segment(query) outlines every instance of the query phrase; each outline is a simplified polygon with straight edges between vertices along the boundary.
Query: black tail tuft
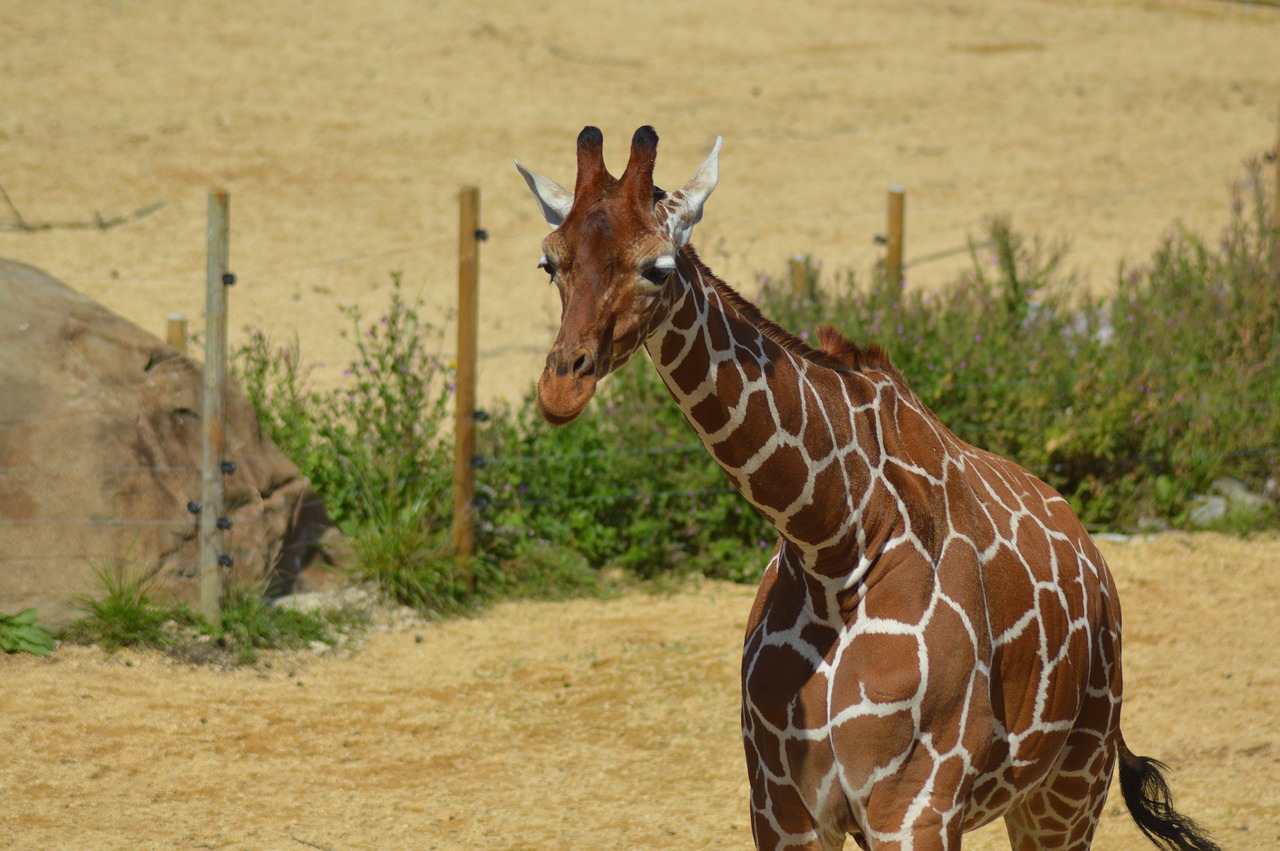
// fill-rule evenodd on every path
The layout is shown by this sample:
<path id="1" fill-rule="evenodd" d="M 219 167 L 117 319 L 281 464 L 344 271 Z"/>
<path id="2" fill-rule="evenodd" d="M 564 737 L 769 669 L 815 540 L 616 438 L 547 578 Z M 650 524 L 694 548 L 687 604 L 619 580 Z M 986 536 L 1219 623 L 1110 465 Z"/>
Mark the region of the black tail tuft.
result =
<path id="1" fill-rule="evenodd" d="M 1154 759 L 1133 755 L 1121 741 L 1119 748 L 1119 779 L 1122 795 L 1128 810 L 1142 833 L 1158 847 L 1170 851 L 1221 851 L 1220 847 L 1191 819 L 1179 813 L 1173 808 L 1172 795 L 1162 772 L 1168 767 Z"/>

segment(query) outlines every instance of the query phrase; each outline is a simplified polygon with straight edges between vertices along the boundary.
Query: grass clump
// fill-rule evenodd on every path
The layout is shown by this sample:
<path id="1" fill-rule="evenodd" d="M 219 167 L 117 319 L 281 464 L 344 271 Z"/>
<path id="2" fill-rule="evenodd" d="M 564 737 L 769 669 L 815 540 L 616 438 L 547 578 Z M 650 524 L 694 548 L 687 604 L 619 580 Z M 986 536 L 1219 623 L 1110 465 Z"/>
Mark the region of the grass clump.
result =
<path id="1" fill-rule="evenodd" d="M 320 644 L 332 647 L 340 641 L 340 637 L 361 626 L 360 617 L 345 610 L 307 612 L 271 604 L 257 589 L 238 587 L 230 590 L 222 602 L 220 627 L 215 628 L 183 611 L 186 618 L 202 635 L 210 636 L 215 646 L 234 658 L 236 664 L 246 665 L 256 663 L 262 650 L 297 650 Z"/>
<path id="2" fill-rule="evenodd" d="M 158 571 L 145 569 L 125 559 L 115 559 L 95 568 L 95 592 L 79 596 L 75 603 L 82 614 L 62 631 L 62 639 L 75 643 L 100 645 L 110 653 L 125 648 L 161 650 L 182 661 L 239 665 L 254 664 L 263 650 L 288 650 L 308 647 L 317 642 L 332 646 L 361 625 L 361 618 L 347 611 L 305 612 L 271 605 L 256 588 L 230 587 L 221 604 L 221 624 L 213 626 L 159 588 Z"/>
<path id="3" fill-rule="evenodd" d="M 112 652 L 127 647 L 164 649 L 174 645 L 175 637 L 164 627 L 175 618 L 176 605 L 162 601 L 157 581 L 158 571 L 140 568 L 126 559 L 113 559 L 101 563 L 94 568 L 95 593 L 79 595 L 75 601 L 76 608 L 83 614 L 64 629 L 62 638 L 76 643 L 97 644 Z"/>

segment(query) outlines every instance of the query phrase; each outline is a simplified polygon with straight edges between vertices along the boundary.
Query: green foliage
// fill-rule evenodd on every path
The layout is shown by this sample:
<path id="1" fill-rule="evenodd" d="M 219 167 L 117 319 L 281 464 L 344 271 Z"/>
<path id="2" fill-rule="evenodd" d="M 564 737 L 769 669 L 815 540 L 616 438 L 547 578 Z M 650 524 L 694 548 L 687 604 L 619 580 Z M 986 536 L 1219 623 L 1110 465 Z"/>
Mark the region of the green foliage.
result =
<path id="1" fill-rule="evenodd" d="M 259 650 L 299 648 L 316 641 L 333 645 L 339 633 L 357 626 L 360 619 L 344 612 L 312 613 L 269 605 L 258 589 L 233 587 L 226 592 L 221 607 L 221 624 L 215 627 L 191 611 L 187 605 L 174 602 L 156 588 L 156 572 L 144 570 L 122 558 L 104 563 L 95 570 L 95 593 L 80 596 L 76 602 L 83 615 L 64 628 L 63 637 L 73 642 L 100 645 L 111 652 L 127 647 L 159 649 L 190 662 L 229 661 L 239 664 L 253 664 Z"/>
<path id="2" fill-rule="evenodd" d="M 578 597 L 608 597 L 625 584 L 608 572 L 594 569 L 580 553 L 570 548 L 536 540 L 518 541 L 514 546 L 512 555 L 496 570 L 491 573 L 492 586 L 498 595 L 515 599 L 556 600 Z"/>
<path id="3" fill-rule="evenodd" d="M 1232 222 L 1216 248 L 1181 229 L 1167 238 L 1146 265 L 1122 271 L 1113 297 L 1092 300 L 1074 278 L 1063 271 L 1064 248 L 1028 243 L 1001 220 L 990 224 L 988 250 L 973 249 L 973 270 L 937 294 L 921 293 L 875 277 L 864 287 L 849 274 L 832 288 L 812 287 L 812 297 L 800 299 L 766 286 L 761 306 L 795 328 L 830 321 L 859 342 L 878 342 L 888 350 L 917 393 L 953 431 L 970 442 L 1020 462 L 1064 493 L 1088 525 L 1128 528 L 1144 517 L 1185 523 L 1191 498 L 1220 476 L 1237 477 L 1261 490 L 1280 448 L 1280 359 L 1280 307 L 1272 249 L 1276 238 L 1260 173 L 1255 165 L 1234 205 Z"/>
<path id="4" fill-rule="evenodd" d="M 68 640 L 101 645 L 109 651 L 130 647 L 165 648 L 173 644 L 173 636 L 163 628 L 174 616 L 175 608 L 157 600 L 161 596 L 156 586 L 156 571 L 139 568 L 127 559 L 112 559 L 95 566 L 94 575 L 96 593 L 77 596 L 75 603 L 83 615 L 68 625 L 63 634 Z"/>
<path id="5" fill-rule="evenodd" d="M 38 623 L 38 611 L 32 607 L 10 615 L 0 614 L 0 651 L 7 653 L 23 652 L 38 656 L 48 656 L 54 650 L 54 642 L 52 634 Z"/>
<path id="6" fill-rule="evenodd" d="M 531 398 L 514 410 L 495 410 L 478 438 L 487 463 L 480 470 L 479 491 L 486 502 L 483 544 L 501 559 L 513 560 L 524 542 L 573 550 L 595 569 L 612 565 L 645 579 L 673 571 L 734 578 L 758 575 L 768 556 L 760 553 L 761 541 L 777 537 L 736 492 L 693 433 L 643 353 L 603 383 L 598 397 L 574 423 L 556 428 L 540 420 Z"/>
<path id="7" fill-rule="evenodd" d="M 228 592 L 222 601 L 220 626 L 215 628 L 193 616 L 184 608 L 175 613 L 178 619 L 187 621 L 202 633 L 210 636 L 240 664 L 254 664 L 261 650 L 299 649 L 317 641 L 330 646 L 336 643 L 340 628 L 347 629 L 357 625 L 357 619 L 342 612 L 327 613 L 307 612 L 270 605 L 257 588 L 234 587 Z"/>
<path id="8" fill-rule="evenodd" d="M 393 275 L 390 305 L 380 320 L 366 324 L 358 308 L 343 308 L 350 327 L 342 334 L 356 349 L 342 386 L 323 391 L 311 388 L 309 370 L 303 367 L 297 343 L 276 350 L 262 332 L 250 330 L 249 343 L 237 352 L 233 362 L 237 376 L 252 400 L 265 433 L 294 461 L 323 497 L 330 517 L 355 541 L 359 575 L 372 579 L 395 598 L 425 610 L 449 610 L 458 604 L 459 588 L 450 559 L 441 558 L 452 513 L 452 444 L 443 428 L 452 396 L 454 367 L 440 358 L 442 332 L 420 318 L 420 303 L 405 300 L 399 275 Z"/>
<path id="9" fill-rule="evenodd" d="M 1112 295 L 1095 299 L 1066 269 L 1067 247 L 1024 238 L 999 219 L 989 225 L 987 239 L 971 248 L 972 268 L 951 286 L 929 294 L 875 274 L 865 283 L 848 273 L 828 282 L 812 266 L 802 296 L 765 283 L 758 300 L 766 314 L 804 336 L 822 322 L 834 324 L 859 343 L 878 342 L 889 351 L 920 397 L 963 439 L 1021 462 L 1064 493 L 1088 525 L 1127 528 L 1145 517 L 1185 523 L 1193 501 L 1217 477 L 1234 476 L 1257 488 L 1273 473 L 1280 437 L 1280 315 L 1270 203 L 1255 164 L 1233 208 L 1232 224 L 1216 245 L 1179 230 L 1165 240 L 1147 264 L 1124 269 Z M 346 310 L 356 354 L 341 389 L 311 390 L 296 345 L 277 351 L 257 334 L 236 361 L 266 431 L 311 478 L 333 515 L 354 540 L 361 572 L 397 599 L 429 612 L 455 613 L 489 597 L 608 593 L 606 575 L 650 578 L 687 573 L 746 580 L 757 578 L 776 535 L 731 486 L 692 432 L 642 354 L 607 380 L 583 415 L 571 425 L 555 429 L 538 418 L 532 401 L 491 409 L 479 432 L 479 555 L 473 563 L 474 589 L 456 575 L 447 540 L 451 511 L 451 448 L 444 423 L 453 371 L 436 355 L 438 335 L 403 298 L 397 276 L 387 317 L 365 329 L 357 311 Z"/>

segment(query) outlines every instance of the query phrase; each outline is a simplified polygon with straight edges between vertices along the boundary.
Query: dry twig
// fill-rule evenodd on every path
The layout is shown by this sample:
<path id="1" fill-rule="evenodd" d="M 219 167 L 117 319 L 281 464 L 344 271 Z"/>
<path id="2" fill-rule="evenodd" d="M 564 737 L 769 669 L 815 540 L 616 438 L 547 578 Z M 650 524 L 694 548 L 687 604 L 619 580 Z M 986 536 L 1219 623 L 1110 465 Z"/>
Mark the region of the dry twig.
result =
<path id="1" fill-rule="evenodd" d="M 137 221 L 163 208 L 165 202 L 157 202 L 138 209 L 131 213 L 108 218 L 104 218 L 100 212 L 95 211 L 91 220 L 76 221 L 28 222 L 17 207 L 1 183 L 0 195 L 13 217 L 13 222 L 0 222 L 0 230 L 24 232 L 33 232 L 55 230 L 106 230 Z"/>

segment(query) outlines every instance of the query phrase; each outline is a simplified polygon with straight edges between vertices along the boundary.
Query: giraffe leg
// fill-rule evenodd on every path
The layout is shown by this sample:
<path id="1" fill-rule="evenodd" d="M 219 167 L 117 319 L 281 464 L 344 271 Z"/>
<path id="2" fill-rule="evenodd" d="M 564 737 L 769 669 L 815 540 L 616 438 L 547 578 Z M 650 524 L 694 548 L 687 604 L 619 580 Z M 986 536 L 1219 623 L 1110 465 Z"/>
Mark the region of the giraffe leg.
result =
<path id="1" fill-rule="evenodd" d="M 751 801 L 751 818 L 753 835 L 757 849 L 764 851 L 839 851 L 844 845 L 844 831 L 832 825 L 824 827 L 811 814 L 795 788 L 770 782 L 759 770 L 753 774 Z"/>
<path id="2" fill-rule="evenodd" d="M 957 851 L 961 846 L 962 823 L 959 817 L 946 818 L 942 811 L 927 804 L 923 811 L 910 816 L 905 801 L 904 805 L 885 809 L 873 805 L 866 811 L 868 842 L 860 847 L 869 847 L 875 851 L 901 851 L 906 848 L 915 851 Z M 909 818 L 910 824 L 904 823 Z"/>
<path id="3" fill-rule="evenodd" d="M 1100 745 L 1095 733 L 1084 735 L 1072 734 L 1077 746 L 1072 749 L 1070 740 L 1058 767 L 1028 796 L 1004 817 L 1012 851 L 1087 851 L 1091 846 L 1094 834 L 1106 800 L 1115 760 L 1115 750 Z"/>
<path id="4" fill-rule="evenodd" d="M 751 834 L 755 839 L 755 847 L 762 851 L 839 851 L 844 844 L 844 836 L 825 836 L 821 828 L 801 810 L 788 813 L 775 806 L 756 807 L 753 800 L 751 807 Z"/>

